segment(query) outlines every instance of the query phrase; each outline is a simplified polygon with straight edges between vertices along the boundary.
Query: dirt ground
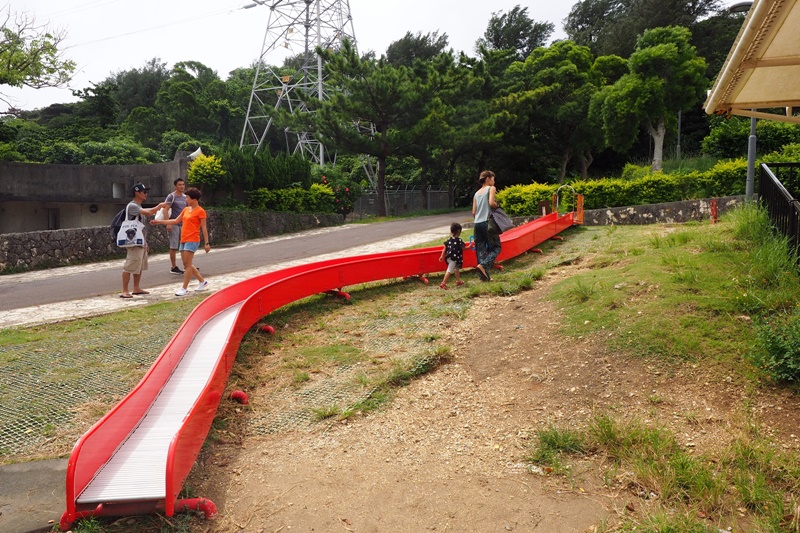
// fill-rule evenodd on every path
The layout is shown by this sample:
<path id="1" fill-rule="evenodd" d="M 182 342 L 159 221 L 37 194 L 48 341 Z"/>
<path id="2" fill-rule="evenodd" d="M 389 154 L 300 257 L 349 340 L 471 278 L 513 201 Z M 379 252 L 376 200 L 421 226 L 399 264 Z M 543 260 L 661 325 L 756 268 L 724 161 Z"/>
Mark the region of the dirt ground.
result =
<path id="1" fill-rule="evenodd" d="M 656 366 L 640 358 L 608 352 L 602 337 L 570 338 L 559 333 L 563 315 L 545 296 L 550 286 L 575 267 L 553 270 L 531 290 L 511 297 L 480 297 L 473 302 L 464 321 L 445 317 L 439 325 L 452 349 L 452 361 L 401 389 L 388 408 L 307 431 L 288 431 L 266 436 L 252 436 L 211 447 L 201 457 L 201 467 L 190 481 L 196 494 L 211 498 L 219 508 L 218 518 L 201 526 L 207 532 L 509 532 L 609 532 L 622 515 L 647 513 L 648 499 L 640 497 L 625 471 L 606 472 L 603 457 L 589 457 L 573 465 L 570 477 L 533 469 L 524 461 L 537 431 L 551 426 L 583 428 L 596 413 L 609 412 L 623 419 L 637 419 L 669 427 L 692 453 L 710 453 L 738 433 L 745 406 L 786 448 L 799 449 L 796 423 L 800 402 L 789 393 L 746 390 L 733 377 L 692 366 Z M 746 524 L 731 516 L 732 531 L 748 531 Z"/>

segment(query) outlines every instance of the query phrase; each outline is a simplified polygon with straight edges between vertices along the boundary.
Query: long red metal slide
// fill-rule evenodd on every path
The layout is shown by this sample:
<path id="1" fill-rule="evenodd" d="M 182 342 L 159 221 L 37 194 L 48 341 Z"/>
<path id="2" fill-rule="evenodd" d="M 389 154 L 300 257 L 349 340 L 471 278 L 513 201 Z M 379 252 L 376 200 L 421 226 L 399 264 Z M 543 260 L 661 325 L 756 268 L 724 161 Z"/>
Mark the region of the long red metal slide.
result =
<path id="1" fill-rule="evenodd" d="M 180 500 L 179 495 L 205 440 L 222 397 L 243 336 L 258 320 L 284 305 L 312 295 L 377 280 L 423 275 L 444 270 L 447 264 L 439 261 L 441 246 L 350 257 L 301 265 L 257 276 L 222 289 L 205 298 L 191 313 L 135 388 L 86 432 L 76 443 L 68 462 L 66 484 L 66 510 L 60 522 L 61 530 L 67 530 L 75 520 L 90 516 L 120 516 L 160 512 L 168 516 L 187 508 L 204 511 L 209 518 L 217 512 L 212 503 L 205 499 Z M 497 261 L 517 257 L 579 222 L 573 212 L 560 216 L 554 212 L 501 234 L 502 251 Z M 475 253 L 464 253 L 464 268 L 475 267 Z"/>

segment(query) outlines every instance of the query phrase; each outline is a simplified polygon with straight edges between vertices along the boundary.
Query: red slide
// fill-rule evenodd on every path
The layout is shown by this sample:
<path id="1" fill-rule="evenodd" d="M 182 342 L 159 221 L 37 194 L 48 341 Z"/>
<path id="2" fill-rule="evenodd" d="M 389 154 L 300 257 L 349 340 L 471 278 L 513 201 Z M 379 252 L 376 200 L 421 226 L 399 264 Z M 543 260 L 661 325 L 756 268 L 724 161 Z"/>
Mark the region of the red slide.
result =
<path id="1" fill-rule="evenodd" d="M 343 258 L 302 265 L 260 275 L 220 290 L 203 300 L 191 313 L 135 388 L 77 441 L 68 462 L 66 484 L 66 510 L 60 522 L 61 530 L 67 530 L 76 519 L 91 516 L 119 516 L 158 512 L 171 516 L 178 511 L 190 509 L 203 511 L 209 519 L 217 513 L 212 501 L 200 498 L 180 500 L 179 494 L 207 435 L 223 394 L 243 336 L 260 319 L 282 306 L 311 295 L 378 280 L 422 275 L 445 270 L 446 263 L 439 262 L 441 246 Z M 575 212 L 560 216 L 554 213 L 502 233 L 502 251 L 497 261 L 515 257 L 535 247 L 576 223 Z M 464 268 L 475 267 L 476 260 L 474 253 L 464 253 Z"/>

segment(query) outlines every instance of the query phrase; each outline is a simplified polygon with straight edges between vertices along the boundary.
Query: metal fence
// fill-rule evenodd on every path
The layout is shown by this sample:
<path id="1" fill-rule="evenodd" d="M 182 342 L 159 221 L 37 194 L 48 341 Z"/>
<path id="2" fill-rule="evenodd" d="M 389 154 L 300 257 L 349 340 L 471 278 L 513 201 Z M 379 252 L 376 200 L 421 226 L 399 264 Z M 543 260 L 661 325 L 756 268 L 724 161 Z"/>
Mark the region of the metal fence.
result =
<path id="1" fill-rule="evenodd" d="M 447 190 L 422 190 L 414 188 L 385 190 L 384 200 L 386 207 L 386 214 L 390 216 L 396 216 L 426 210 L 445 209 L 449 207 L 449 196 Z M 366 217 L 377 216 L 380 199 L 375 191 L 365 191 L 355 204 L 353 212 L 347 218 L 358 220 Z M 427 199 L 427 207 L 424 206 L 424 199 Z"/>
<path id="2" fill-rule="evenodd" d="M 798 235 L 800 235 L 800 204 L 793 194 L 797 189 L 798 180 L 800 176 L 800 163 L 772 163 L 768 165 L 762 164 L 760 168 L 759 179 L 759 199 L 767 210 L 773 227 L 789 239 L 790 249 L 795 253 L 798 249 Z"/>

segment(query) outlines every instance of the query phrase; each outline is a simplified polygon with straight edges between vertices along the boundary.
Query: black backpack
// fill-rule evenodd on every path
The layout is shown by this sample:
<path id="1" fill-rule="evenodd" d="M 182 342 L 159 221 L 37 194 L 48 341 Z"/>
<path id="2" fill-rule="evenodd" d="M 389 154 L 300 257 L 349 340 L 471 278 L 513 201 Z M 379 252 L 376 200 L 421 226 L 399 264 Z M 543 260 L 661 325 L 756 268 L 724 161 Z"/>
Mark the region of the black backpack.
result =
<path id="1" fill-rule="evenodd" d="M 119 233 L 122 224 L 125 219 L 126 215 L 127 207 L 127 203 L 125 207 L 117 213 L 112 220 L 110 227 L 110 234 L 112 242 L 116 242 L 118 233 Z"/>

